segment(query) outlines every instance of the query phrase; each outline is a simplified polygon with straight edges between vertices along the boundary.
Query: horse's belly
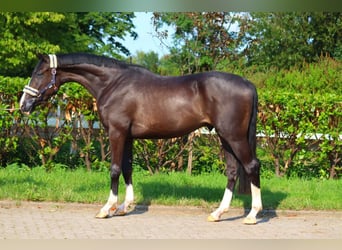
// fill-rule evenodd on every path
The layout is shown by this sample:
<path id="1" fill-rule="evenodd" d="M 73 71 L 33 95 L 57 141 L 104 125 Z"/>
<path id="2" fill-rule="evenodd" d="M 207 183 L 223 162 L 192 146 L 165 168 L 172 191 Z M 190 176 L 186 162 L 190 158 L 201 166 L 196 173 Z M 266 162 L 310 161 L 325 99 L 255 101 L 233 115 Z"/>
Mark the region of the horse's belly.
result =
<path id="1" fill-rule="evenodd" d="M 132 137 L 137 138 L 145 139 L 160 138 L 170 138 L 182 136 L 187 134 L 201 127 L 206 124 L 199 121 L 194 121 L 194 120 L 186 122 L 184 121 L 181 122 L 170 119 L 165 118 L 161 118 L 161 121 L 156 122 L 138 123 L 132 125 L 131 129 L 131 133 Z"/>
<path id="2" fill-rule="evenodd" d="M 133 137 L 140 138 L 171 138 L 185 135 L 206 124 L 210 124 L 209 118 L 205 115 L 203 105 L 200 98 L 195 97 L 192 95 L 187 97 L 174 94 L 169 96 L 169 98 L 162 98 L 161 101 L 152 104 L 152 98 L 148 103 L 147 101 L 138 105 L 138 108 L 134 114 L 131 129 L 131 133 Z"/>

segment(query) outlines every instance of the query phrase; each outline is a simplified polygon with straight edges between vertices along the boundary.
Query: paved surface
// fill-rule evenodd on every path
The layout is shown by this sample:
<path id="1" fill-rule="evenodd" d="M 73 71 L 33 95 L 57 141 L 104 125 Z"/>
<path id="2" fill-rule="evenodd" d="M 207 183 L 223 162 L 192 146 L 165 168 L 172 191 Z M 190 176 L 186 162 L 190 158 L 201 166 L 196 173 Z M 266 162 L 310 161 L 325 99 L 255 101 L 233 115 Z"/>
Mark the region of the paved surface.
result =
<path id="1" fill-rule="evenodd" d="M 342 211 L 331 212 L 319 211 L 263 211 L 258 219 L 258 225 L 247 226 L 243 224 L 244 210 L 232 209 L 222 217 L 222 221 L 215 223 L 210 223 L 206 221 L 209 212 L 202 208 L 151 206 L 147 207 L 137 206 L 126 216 L 117 216 L 106 219 L 94 219 L 95 215 L 102 205 L 77 204 L 63 203 L 0 201 L 0 239 L 232 239 L 342 239 Z"/>

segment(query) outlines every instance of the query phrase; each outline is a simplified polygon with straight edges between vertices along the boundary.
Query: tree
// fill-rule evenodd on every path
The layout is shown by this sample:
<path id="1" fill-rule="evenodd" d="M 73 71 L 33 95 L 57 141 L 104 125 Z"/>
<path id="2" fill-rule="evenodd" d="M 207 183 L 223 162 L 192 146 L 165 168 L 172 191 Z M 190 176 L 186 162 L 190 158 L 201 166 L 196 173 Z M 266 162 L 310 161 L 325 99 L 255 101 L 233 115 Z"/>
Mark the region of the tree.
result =
<path id="1" fill-rule="evenodd" d="M 11 76 L 21 76 L 25 77 L 30 76 L 32 69 L 37 61 L 36 56 L 39 53 L 48 53 L 89 52 L 119 57 L 120 59 L 120 54 L 129 55 L 129 51 L 124 46 L 121 41 L 127 33 L 136 39 L 137 35 L 133 30 L 134 26 L 132 20 L 134 17 L 134 13 L 114 13 L 96 12 L 68 13 L 40 12 L 0 12 L 0 31 L 2 38 L 0 41 L 0 75 Z"/>
<path id="2" fill-rule="evenodd" d="M 337 59 L 342 59 L 342 15 L 338 12 L 328 12 L 330 13 L 318 12 L 311 13 L 305 12 L 281 12 L 277 13 L 253 13 L 242 16 L 239 22 L 241 26 L 245 27 L 244 47 L 241 54 L 247 58 L 247 66 L 256 66 L 262 69 L 268 69 L 272 67 L 288 69 L 292 66 L 299 66 L 306 62 L 316 62 L 320 56 L 328 56 Z"/>
<path id="3" fill-rule="evenodd" d="M 146 68 L 155 73 L 158 73 L 159 71 L 159 58 L 157 53 L 152 51 L 146 53 L 142 51 L 138 51 L 135 56 L 133 58 L 132 62 L 140 65 Z"/>
<path id="4" fill-rule="evenodd" d="M 154 13 L 153 21 L 157 35 L 161 40 L 169 35 L 167 30 L 163 30 L 163 24 L 175 27 L 175 33 L 172 34 L 173 40 L 173 46 L 170 47 L 170 59 L 181 68 L 181 73 L 192 73 L 216 69 L 219 63 L 224 60 L 234 61 L 236 53 L 237 43 L 239 39 L 239 33 L 231 30 L 231 26 L 234 25 L 236 19 L 233 14 L 224 12 L 188 12 L 186 13 Z"/>

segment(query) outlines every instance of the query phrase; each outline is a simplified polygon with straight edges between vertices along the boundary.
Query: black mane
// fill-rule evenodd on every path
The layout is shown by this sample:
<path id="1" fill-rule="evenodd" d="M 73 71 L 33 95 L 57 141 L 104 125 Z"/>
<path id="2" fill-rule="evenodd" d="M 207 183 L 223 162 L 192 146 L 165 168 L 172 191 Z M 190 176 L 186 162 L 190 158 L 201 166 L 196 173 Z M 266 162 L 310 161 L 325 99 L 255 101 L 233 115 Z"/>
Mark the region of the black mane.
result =
<path id="1" fill-rule="evenodd" d="M 118 68 L 125 69 L 129 67 L 135 67 L 144 68 L 142 66 L 127 63 L 116 59 L 104 56 L 97 55 L 84 53 L 71 53 L 67 54 L 59 54 L 57 55 L 58 59 L 58 65 L 74 65 L 86 63 L 91 64 L 98 66 L 102 66 L 110 68 Z"/>

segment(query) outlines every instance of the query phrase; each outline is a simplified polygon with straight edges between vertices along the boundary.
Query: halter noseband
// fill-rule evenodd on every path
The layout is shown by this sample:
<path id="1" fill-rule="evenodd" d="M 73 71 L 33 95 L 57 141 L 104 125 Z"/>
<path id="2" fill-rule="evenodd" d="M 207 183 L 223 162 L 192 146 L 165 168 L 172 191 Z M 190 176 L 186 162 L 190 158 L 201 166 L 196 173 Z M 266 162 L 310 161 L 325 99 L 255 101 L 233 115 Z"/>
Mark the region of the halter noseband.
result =
<path id="1" fill-rule="evenodd" d="M 23 92 L 26 94 L 28 94 L 34 97 L 41 98 L 44 93 L 49 89 L 54 88 L 54 91 L 57 91 L 58 89 L 56 85 L 55 86 L 56 78 L 57 59 L 56 55 L 53 55 L 49 54 L 50 64 L 51 73 L 52 77 L 50 82 L 46 87 L 41 90 L 38 90 L 27 85 L 24 87 Z"/>

